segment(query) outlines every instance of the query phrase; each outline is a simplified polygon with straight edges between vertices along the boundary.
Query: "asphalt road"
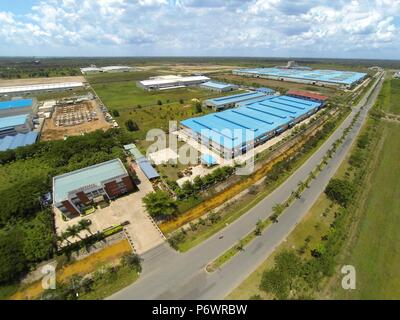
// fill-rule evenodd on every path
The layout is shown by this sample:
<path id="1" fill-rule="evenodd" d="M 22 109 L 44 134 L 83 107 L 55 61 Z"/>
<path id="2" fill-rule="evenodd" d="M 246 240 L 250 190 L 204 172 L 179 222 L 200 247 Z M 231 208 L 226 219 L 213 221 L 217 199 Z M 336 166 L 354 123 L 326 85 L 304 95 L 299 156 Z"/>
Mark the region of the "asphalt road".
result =
<path id="1" fill-rule="evenodd" d="M 314 154 L 291 176 L 278 188 L 237 220 L 220 232 L 186 253 L 179 253 L 170 248 L 168 244 L 164 244 L 144 254 L 143 271 L 138 281 L 113 295 L 108 299 L 222 299 L 236 287 L 270 255 L 273 251 L 291 232 L 307 213 L 310 208 L 320 195 L 346 156 L 360 129 L 369 109 L 374 103 L 382 85 L 381 79 L 377 86 L 370 89 L 374 92 L 367 103 L 365 96 L 340 126 Z M 254 229 L 258 220 L 268 218 L 272 213 L 272 207 L 277 203 L 281 203 L 289 197 L 292 191 L 297 189 L 297 184 L 307 178 L 309 174 L 321 161 L 334 142 L 341 136 L 345 128 L 348 127 L 355 115 L 364 104 L 360 116 L 342 144 L 323 170 L 304 192 L 301 198 L 292 203 L 279 218 L 279 222 L 272 225 L 246 247 L 244 251 L 236 255 L 219 270 L 209 275 L 205 270 L 205 266 L 235 244 L 242 238 Z M 223 235 L 222 239 L 218 238 Z"/>

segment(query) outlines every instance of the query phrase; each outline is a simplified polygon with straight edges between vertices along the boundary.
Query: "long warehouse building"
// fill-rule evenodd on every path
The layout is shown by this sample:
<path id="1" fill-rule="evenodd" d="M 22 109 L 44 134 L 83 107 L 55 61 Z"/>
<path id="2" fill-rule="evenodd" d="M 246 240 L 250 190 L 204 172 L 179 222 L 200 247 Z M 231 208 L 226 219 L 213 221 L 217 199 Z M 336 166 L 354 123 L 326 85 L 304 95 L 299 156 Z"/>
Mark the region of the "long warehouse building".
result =
<path id="1" fill-rule="evenodd" d="M 338 87 L 346 89 L 349 89 L 362 82 L 368 75 L 365 73 L 346 71 L 326 70 L 304 70 L 280 68 L 257 68 L 253 69 L 241 69 L 233 70 L 232 73 L 236 75 L 259 78 L 264 78 L 273 80 L 293 82 L 309 84 L 320 86 L 327 86 Z"/>
<path id="2" fill-rule="evenodd" d="M 203 76 L 183 76 L 167 75 L 163 76 L 153 77 L 148 80 L 144 80 L 137 82 L 137 86 L 142 88 L 146 90 L 164 90 L 180 88 L 190 86 L 198 85 L 206 82 L 210 80 L 210 78 Z"/>
<path id="3" fill-rule="evenodd" d="M 180 123 L 181 127 L 185 132 L 196 140 L 222 156 L 235 157 L 244 153 L 250 148 L 261 144 L 312 115 L 322 107 L 323 103 L 287 96 L 274 96 L 261 101 L 251 102 L 243 106 L 236 108 L 195 118 L 184 120 Z"/>
<path id="4" fill-rule="evenodd" d="M 38 105 L 36 99 L 17 99 L 19 100 L 6 101 L 0 102 L 0 117 L 15 116 L 15 115 L 30 114 L 32 115 L 37 113 L 38 109 Z"/>
<path id="5" fill-rule="evenodd" d="M 0 87 L 0 97 L 4 96 L 25 95 L 38 92 L 45 92 L 62 91 L 71 90 L 85 86 L 84 82 L 66 82 L 64 83 L 60 83 L 42 84 L 32 85 L 16 86 Z"/>

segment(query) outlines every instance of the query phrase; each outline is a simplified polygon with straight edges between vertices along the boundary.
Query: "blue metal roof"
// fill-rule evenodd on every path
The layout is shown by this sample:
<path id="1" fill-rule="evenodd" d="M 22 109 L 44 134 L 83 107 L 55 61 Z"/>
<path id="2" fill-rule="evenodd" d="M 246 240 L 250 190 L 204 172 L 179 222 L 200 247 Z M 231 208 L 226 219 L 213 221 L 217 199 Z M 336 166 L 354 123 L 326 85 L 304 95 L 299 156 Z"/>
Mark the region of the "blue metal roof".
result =
<path id="1" fill-rule="evenodd" d="M 211 99 L 206 100 L 206 102 L 211 103 L 218 106 L 228 104 L 235 103 L 247 100 L 261 97 L 265 96 L 265 94 L 261 92 L 247 92 L 245 93 L 239 94 L 222 97 Z"/>
<path id="2" fill-rule="evenodd" d="M 260 87 L 255 89 L 257 90 L 255 91 L 266 93 L 275 93 L 275 91 L 273 89 L 265 87 Z"/>
<path id="3" fill-rule="evenodd" d="M 284 96 L 275 96 L 239 107 L 216 113 L 206 115 L 201 117 L 193 118 L 181 121 L 181 124 L 191 129 L 204 138 L 217 143 L 228 149 L 235 148 L 260 137 L 268 133 L 276 130 L 280 127 L 289 123 L 321 105 L 320 103 L 302 99 Z"/>
<path id="4" fill-rule="evenodd" d="M 25 124 L 29 115 L 30 114 L 22 114 L 24 115 L 19 115 L 6 117 L 0 118 L 0 130 L 3 129 L 16 126 Z"/>
<path id="5" fill-rule="evenodd" d="M 0 110 L 6 109 L 10 109 L 23 108 L 32 106 L 33 102 L 33 100 L 31 99 L 19 99 L 21 100 L 17 100 L 0 102 Z"/>
<path id="6" fill-rule="evenodd" d="M 98 164 L 57 176 L 53 178 L 53 194 L 54 202 L 57 203 L 61 202 L 67 199 L 69 192 L 90 185 L 96 185 L 100 186 L 103 181 L 127 174 L 126 170 L 120 159 L 114 159 L 109 161 Z"/>
<path id="7" fill-rule="evenodd" d="M 199 86 L 204 87 L 208 87 L 217 89 L 221 89 L 228 88 L 234 85 L 230 84 L 220 82 L 210 81 L 209 81 L 204 83 L 203 83 Z"/>
<path id="8" fill-rule="evenodd" d="M 217 162 L 215 158 L 209 154 L 203 154 L 201 157 L 201 161 L 207 165 L 209 165 L 209 166 L 217 164 Z"/>
<path id="9" fill-rule="evenodd" d="M 348 71 L 326 70 L 301 70 L 295 69 L 273 68 L 256 68 L 252 69 L 245 69 L 233 70 L 239 72 L 243 72 L 251 74 L 268 75 L 270 76 L 283 77 L 304 80 L 319 81 L 340 84 L 350 85 L 358 81 L 367 75 L 366 73 L 354 72 Z"/>
<path id="10" fill-rule="evenodd" d="M 14 136 L 7 136 L 1 139 L 0 140 L 0 151 L 4 151 L 10 149 L 15 149 L 22 146 L 30 145 L 36 142 L 38 134 L 35 132 L 31 131 L 31 132 L 24 134 L 18 134 Z"/>
<path id="11" fill-rule="evenodd" d="M 153 167 L 150 162 L 146 157 L 141 157 L 143 158 L 136 159 L 136 161 L 139 166 L 148 179 L 152 179 L 160 177 L 160 176 L 156 170 Z"/>

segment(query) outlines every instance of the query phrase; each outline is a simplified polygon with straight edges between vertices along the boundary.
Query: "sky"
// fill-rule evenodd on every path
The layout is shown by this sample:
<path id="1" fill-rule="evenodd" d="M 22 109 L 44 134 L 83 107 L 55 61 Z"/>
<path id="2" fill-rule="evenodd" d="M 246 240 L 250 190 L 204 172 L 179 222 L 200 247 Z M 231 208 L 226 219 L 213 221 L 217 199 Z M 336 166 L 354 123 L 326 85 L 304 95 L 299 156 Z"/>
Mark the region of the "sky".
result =
<path id="1" fill-rule="evenodd" d="M 400 59 L 400 0 L 205 0 L 0 0 L 0 56 L 224 56 L 354 58 Z"/>

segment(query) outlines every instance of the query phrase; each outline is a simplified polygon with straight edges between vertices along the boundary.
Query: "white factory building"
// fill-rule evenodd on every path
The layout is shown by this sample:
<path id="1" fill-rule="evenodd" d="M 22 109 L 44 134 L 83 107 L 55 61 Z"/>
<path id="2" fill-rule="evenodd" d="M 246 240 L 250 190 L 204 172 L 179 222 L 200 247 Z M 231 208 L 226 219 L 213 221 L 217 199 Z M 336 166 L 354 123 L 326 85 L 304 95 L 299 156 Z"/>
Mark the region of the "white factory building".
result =
<path id="1" fill-rule="evenodd" d="M 125 66 L 112 66 L 100 67 L 96 67 L 95 65 L 91 65 L 93 66 L 82 68 L 80 69 L 82 74 L 99 73 L 104 73 L 123 72 L 129 72 L 134 71 L 134 68 L 133 67 Z"/>
<path id="2" fill-rule="evenodd" d="M 7 96 L 12 96 L 19 95 L 17 96 L 28 95 L 32 93 L 45 92 L 61 91 L 72 90 L 78 88 L 84 87 L 85 86 L 83 82 L 66 82 L 62 83 L 40 84 L 30 85 L 16 86 L 0 87 L 0 97 Z"/>
<path id="3" fill-rule="evenodd" d="M 203 76 L 191 76 L 169 75 L 162 76 L 152 77 L 147 80 L 144 80 L 137 82 L 137 86 L 142 88 L 146 90 L 163 90 L 180 88 L 189 86 L 198 85 L 206 82 L 210 80 L 210 78 Z"/>

